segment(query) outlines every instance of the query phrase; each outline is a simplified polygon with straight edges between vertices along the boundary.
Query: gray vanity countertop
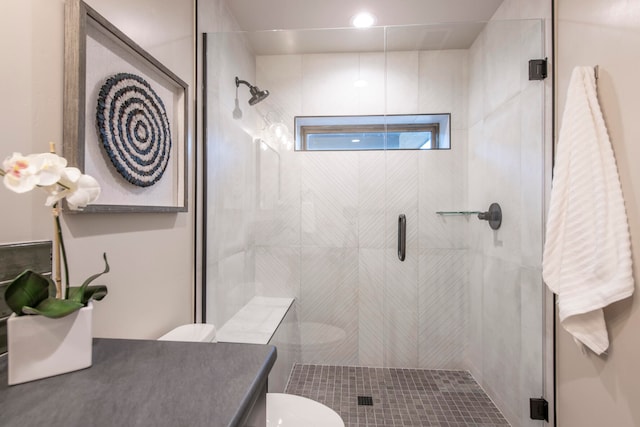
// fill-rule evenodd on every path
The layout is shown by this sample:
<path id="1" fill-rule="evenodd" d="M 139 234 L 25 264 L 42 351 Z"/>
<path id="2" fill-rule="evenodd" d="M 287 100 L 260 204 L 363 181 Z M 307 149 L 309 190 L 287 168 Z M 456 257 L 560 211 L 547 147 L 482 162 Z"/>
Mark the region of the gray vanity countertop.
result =
<path id="1" fill-rule="evenodd" d="M 94 339 L 93 366 L 87 369 L 18 385 L 7 386 L 7 357 L 0 358 L 0 425 L 5 426 L 186 426 L 191 427 L 200 426 L 217 427 L 241 425 L 266 382 L 268 374 L 276 358 L 276 347 L 264 345 L 217 343 L 190 343 L 159 341 Z"/>

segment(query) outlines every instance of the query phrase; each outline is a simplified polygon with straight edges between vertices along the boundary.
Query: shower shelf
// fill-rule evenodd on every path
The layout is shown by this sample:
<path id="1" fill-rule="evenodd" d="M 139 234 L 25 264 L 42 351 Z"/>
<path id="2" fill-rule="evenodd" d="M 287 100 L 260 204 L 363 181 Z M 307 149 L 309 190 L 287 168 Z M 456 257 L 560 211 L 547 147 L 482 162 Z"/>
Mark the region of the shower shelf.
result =
<path id="1" fill-rule="evenodd" d="M 491 229 L 496 230 L 500 228 L 502 219 L 502 213 L 500 205 L 496 203 L 492 203 L 487 211 L 436 211 L 436 215 L 447 216 L 460 216 L 477 215 L 478 219 L 488 221 Z"/>
<path id="2" fill-rule="evenodd" d="M 437 211 L 436 214 L 444 216 L 468 215 L 476 215 L 481 213 L 483 212 L 477 211 Z"/>

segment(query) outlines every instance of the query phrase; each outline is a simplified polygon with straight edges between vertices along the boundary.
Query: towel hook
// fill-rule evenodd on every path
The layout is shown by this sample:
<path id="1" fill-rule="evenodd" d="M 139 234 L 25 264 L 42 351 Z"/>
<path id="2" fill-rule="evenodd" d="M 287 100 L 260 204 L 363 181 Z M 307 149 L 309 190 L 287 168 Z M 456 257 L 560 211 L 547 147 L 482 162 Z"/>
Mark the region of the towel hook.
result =
<path id="1" fill-rule="evenodd" d="M 596 65 L 594 67 L 594 75 L 596 80 L 600 79 L 599 78 L 599 67 L 600 66 Z"/>

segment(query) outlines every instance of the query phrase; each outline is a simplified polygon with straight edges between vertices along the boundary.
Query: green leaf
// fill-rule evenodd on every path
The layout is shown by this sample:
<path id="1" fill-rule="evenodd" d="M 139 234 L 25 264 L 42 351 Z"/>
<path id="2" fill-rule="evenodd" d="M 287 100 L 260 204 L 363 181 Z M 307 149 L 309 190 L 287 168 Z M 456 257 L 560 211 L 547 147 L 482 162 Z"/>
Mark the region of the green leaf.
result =
<path id="1" fill-rule="evenodd" d="M 100 273 L 95 274 L 91 276 L 84 281 L 81 287 L 85 287 L 102 275 L 107 273 L 110 271 L 110 267 L 108 263 L 106 253 L 103 253 L 103 257 L 105 264 L 105 269 Z"/>
<path id="2" fill-rule="evenodd" d="M 86 288 L 78 287 L 70 287 L 68 294 L 68 299 L 78 302 L 82 303 L 84 306 L 89 301 L 93 299 L 97 300 L 101 300 L 107 295 L 108 291 L 106 285 L 97 285 L 95 286 L 87 286 Z"/>
<path id="3" fill-rule="evenodd" d="M 73 301 L 54 298 L 49 297 L 43 301 L 34 308 L 32 307 L 23 307 L 23 312 L 27 314 L 35 314 L 42 315 L 49 318 L 59 318 L 64 317 L 78 310 L 84 306 L 83 304 Z"/>
<path id="4" fill-rule="evenodd" d="M 100 273 L 95 274 L 86 279 L 80 287 L 75 287 L 69 288 L 69 292 L 67 298 L 79 303 L 86 304 L 92 297 L 97 300 L 103 299 L 107 292 L 106 286 L 88 287 L 89 284 L 102 275 L 109 272 L 110 268 L 107 259 L 106 253 L 103 253 L 103 257 L 105 262 L 105 269 Z M 89 291 L 88 288 L 100 288 Z M 104 293 L 102 290 L 104 287 Z"/>
<path id="5" fill-rule="evenodd" d="M 19 315 L 25 313 L 22 308 L 38 306 L 41 302 L 49 297 L 49 291 L 50 285 L 54 281 L 42 275 L 31 270 L 26 270 L 14 279 L 5 291 L 5 299 L 7 304 L 13 312 Z"/>

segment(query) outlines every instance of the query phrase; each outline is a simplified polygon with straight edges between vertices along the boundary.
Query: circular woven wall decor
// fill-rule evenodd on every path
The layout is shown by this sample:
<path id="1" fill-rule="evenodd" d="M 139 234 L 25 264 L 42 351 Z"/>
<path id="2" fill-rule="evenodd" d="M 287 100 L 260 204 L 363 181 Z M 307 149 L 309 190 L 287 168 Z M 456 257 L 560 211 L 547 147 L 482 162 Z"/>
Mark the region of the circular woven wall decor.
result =
<path id="1" fill-rule="evenodd" d="M 170 127 L 165 108 L 161 99 L 146 80 L 139 76 L 127 73 L 119 73 L 107 79 L 101 88 L 98 97 L 96 114 L 99 137 L 114 167 L 127 181 L 137 186 L 146 187 L 153 185 L 161 178 L 168 164 L 172 146 Z"/>

